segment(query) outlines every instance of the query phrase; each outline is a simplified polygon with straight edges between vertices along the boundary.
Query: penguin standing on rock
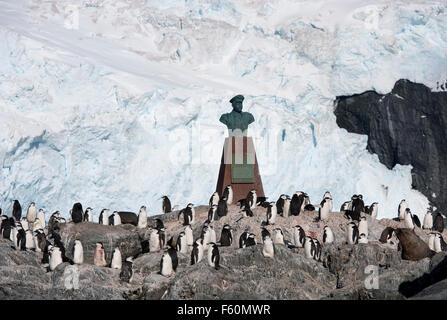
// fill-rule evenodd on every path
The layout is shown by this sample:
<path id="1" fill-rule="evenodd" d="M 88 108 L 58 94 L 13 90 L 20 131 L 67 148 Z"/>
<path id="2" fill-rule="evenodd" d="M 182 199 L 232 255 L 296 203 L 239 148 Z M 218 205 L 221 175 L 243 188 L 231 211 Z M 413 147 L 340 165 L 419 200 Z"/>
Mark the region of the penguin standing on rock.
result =
<path id="1" fill-rule="evenodd" d="M 359 236 L 359 232 L 358 228 L 354 222 L 349 222 L 347 226 L 347 243 L 350 244 L 358 244 Z"/>
<path id="2" fill-rule="evenodd" d="M 233 190 L 231 185 L 227 185 L 229 186 L 225 187 L 222 197 L 227 199 L 227 205 L 231 205 L 233 201 Z"/>
<path id="3" fill-rule="evenodd" d="M 52 246 L 49 253 L 50 257 L 49 258 L 49 269 L 52 271 L 54 271 L 58 265 L 62 264 L 63 263 L 62 258 L 62 254 L 60 248 L 56 246 Z"/>
<path id="4" fill-rule="evenodd" d="M 160 244 L 159 230 L 157 229 L 152 229 L 152 227 L 149 231 L 150 233 L 149 244 L 149 248 L 150 252 L 155 252 L 159 251 L 161 247 Z"/>
<path id="5" fill-rule="evenodd" d="M 328 218 L 331 206 L 332 206 L 332 202 L 331 198 L 327 197 L 325 197 L 320 204 L 318 221 L 326 221 Z"/>
<path id="6" fill-rule="evenodd" d="M 122 267 L 122 256 L 120 251 L 118 247 L 116 248 L 115 248 L 113 253 L 112 255 L 111 266 L 109 266 L 113 269 L 117 269 L 120 270 Z"/>
<path id="7" fill-rule="evenodd" d="M 253 189 L 248 193 L 245 201 L 246 205 L 248 205 L 250 209 L 252 209 L 256 208 L 257 198 L 256 190 Z"/>
<path id="8" fill-rule="evenodd" d="M 217 215 L 219 218 L 227 215 L 228 211 L 227 204 L 227 199 L 225 198 L 223 198 L 219 200 L 217 210 Z"/>
<path id="9" fill-rule="evenodd" d="M 233 241 L 232 230 L 231 226 L 227 224 L 225 224 L 222 230 L 221 235 L 220 242 L 221 246 L 231 246 Z"/>
<path id="10" fill-rule="evenodd" d="M 198 239 L 194 242 L 191 254 L 191 265 L 193 265 L 201 261 L 203 257 L 204 250 L 202 245 L 203 239 Z"/>
<path id="11" fill-rule="evenodd" d="M 424 217 L 423 229 L 426 229 L 431 230 L 433 227 L 433 216 L 431 212 L 429 211 L 427 211 L 425 216 Z"/>
<path id="12" fill-rule="evenodd" d="M 28 208 L 27 215 L 26 213 L 26 218 L 29 223 L 33 223 L 36 220 L 37 216 L 37 210 L 34 202 L 31 202 Z"/>
<path id="13" fill-rule="evenodd" d="M 187 252 L 188 247 L 186 241 L 186 237 L 185 232 L 181 231 L 177 239 L 176 246 L 177 251 L 181 253 L 186 254 Z"/>
<path id="14" fill-rule="evenodd" d="M 268 208 L 267 207 L 266 220 L 266 224 L 269 225 L 274 225 L 276 221 L 276 217 L 277 213 L 276 210 L 277 210 L 275 202 L 270 202 Z"/>
<path id="15" fill-rule="evenodd" d="M 85 212 L 84 215 L 83 220 L 86 222 L 93 222 L 93 215 L 92 208 L 88 207 Z"/>
<path id="16" fill-rule="evenodd" d="M 366 217 L 364 216 L 362 217 L 360 217 L 360 221 L 358 225 L 359 232 L 360 236 L 362 233 L 366 235 L 364 236 L 368 237 L 369 232 L 368 231 L 368 222 Z"/>
<path id="17" fill-rule="evenodd" d="M 262 252 L 264 257 L 267 258 L 273 258 L 275 253 L 275 248 L 274 244 L 272 240 L 269 236 L 266 236 L 263 241 L 263 248 Z"/>
<path id="18" fill-rule="evenodd" d="M 175 272 L 178 265 L 178 260 L 177 251 L 173 248 L 169 248 L 163 255 L 161 259 L 160 266 L 160 274 L 166 277 L 170 276 Z"/>
<path id="19" fill-rule="evenodd" d="M 108 209 L 104 209 L 100 212 L 99 219 L 98 223 L 102 225 L 107 225 L 109 224 Z"/>
<path id="20" fill-rule="evenodd" d="M 121 225 L 121 217 L 117 211 L 114 211 L 112 215 L 110 215 L 108 219 L 109 221 L 109 225 L 114 226 Z"/>
<path id="21" fill-rule="evenodd" d="M 219 265 L 220 260 L 220 256 L 219 251 L 217 244 L 213 243 L 210 243 L 210 248 L 208 251 L 208 264 L 212 267 L 213 267 L 217 270 L 221 269 L 220 268 L 220 263 Z"/>
<path id="22" fill-rule="evenodd" d="M 171 212 L 171 204 L 170 200 L 167 196 L 163 196 L 162 199 L 163 199 L 162 204 L 162 212 L 165 214 Z"/>
<path id="23" fill-rule="evenodd" d="M 127 283 L 129 283 L 131 280 L 133 273 L 133 258 L 131 257 L 127 257 L 125 261 L 123 262 L 120 274 L 120 281 Z"/>
<path id="24" fill-rule="evenodd" d="M 21 219 L 22 213 L 22 209 L 20 204 L 18 200 L 14 200 L 13 203 L 12 217 L 16 220 L 14 221 L 20 221 Z"/>
<path id="25" fill-rule="evenodd" d="M 44 232 L 43 229 L 39 229 L 34 231 L 34 235 L 35 247 L 37 252 L 44 252 L 47 240 Z"/>
<path id="26" fill-rule="evenodd" d="M 400 203 L 398 207 L 398 217 L 400 221 L 406 220 L 405 219 L 405 213 L 408 206 L 404 198 Z"/>
<path id="27" fill-rule="evenodd" d="M 73 254 L 73 260 L 74 264 L 82 264 L 84 260 L 83 248 L 82 244 L 80 240 L 75 240 L 74 246 L 73 247 L 73 251 L 72 256 Z"/>
<path id="28" fill-rule="evenodd" d="M 325 226 L 324 228 L 323 237 L 323 243 L 332 243 L 336 240 L 335 239 L 333 232 L 329 226 Z"/>
<path id="29" fill-rule="evenodd" d="M 270 232 L 265 228 L 263 227 L 262 226 L 261 235 L 263 242 L 267 237 L 271 238 Z"/>
<path id="30" fill-rule="evenodd" d="M 186 240 L 186 244 L 188 247 L 192 247 L 194 243 L 193 235 L 193 231 L 191 226 L 189 225 L 187 226 L 186 226 L 184 231 L 185 233 Z"/>
<path id="31" fill-rule="evenodd" d="M 300 214 L 302 205 L 304 202 L 304 194 L 301 192 L 296 192 L 292 197 L 290 207 L 290 214 L 294 216 L 298 216 Z"/>
<path id="32" fill-rule="evenodd" d="M 83 211 L 81 203 L 75 203 L 73 206 L 71 213 L 71 217 L 73 222 L 75 223 L 79 223 L 83 221 Z"/>
<path id="33" fill-rule="evenodd" d="M 409 208 L 406 208 L 405 211 L 405 215 L 404 219 L 406 228 L 413 229 L 414 229 L 414 225 L 412 216 L 411 212 Z"/>
<path id="34" fill-rule="evenodd" d="M 275 230 L 274 243 L 277 244 L 285 244 L 284 240 L 284 236 L 283 232 L 281 228 L 276 228 Z"/>
<path id="35" fill-rule="evenodd" d="M 378 210 L 378 204 L 379 203 L 375 202 L 371 204 L 372 205 L 368 207 L 367 213 L 370 215 L 371 215 L 372 219 L 376 219 L 377 218 Z"/>
<path id="36" fill-rule="evenodd" d="M 246 242 L 248 238 L 249 234 L 248 230 L 246 230 L 240 235 L 239 242 L 239 248 L 245 248 L 246 246 Z"/>
<path id="37" fill-rule="evenodd" d="M 209 208 L 208 215 L 208 220 L 211 221 L 215 221 L 219 220 L 219 216 L 217 215 L 217 211 L 218 205 L 214 204 Z"/>
<path id="38" fill-rule="evenodd" d="M 438 252 L 447 251 L 447 245 L 443 238 L 441 234 L 436 234 L 434 240 L 434 251 L 438 253 Z"/>
<path id="39" fill-rule="evenodd" d="M 26 232 L 23 228 L 19 222 L 17 225 L 17 232 L 16 239 L 14 245 L 17 250 L 22 251 L 26 251 Z"/>
<path id="40" fill-rule="evenodd" d="M 28 229 L 25 231 L 26 235 L 26 249 L 29 250 L 35 249 L 34 243 L 34 239 L 32 230 Z"/>
<path id="41" fill-rule="evenodd" d="M 214 205 L 218 205 L 220 198 L 218 192 L 214 192 L 211 197 L 209 201 L 209 205 L 210 207 Z"/>
<path id="42" fill-rule="evenodd" d="M 139 211 L 138 218 L 138 222 L 137 227 L 140 228 L 146 228 L 147 226 L 147 215 L 146 206 L 142 205 L 144 206 L 141 206 Z"/>
<path id="43" fill-rule="evenodd" d="M 303 248 L 304 246 L 305 241 L 306 237 L 305 232 L 301 226 L 297 225 L 293 228 L 294 242 L 295 246 Z"/>
<path id="44" fill-rule="evenodd" d="M 321 259 L 321 257 L 322 247 L 320 243 L 317 239 L 313 238 L 312 237 L 313 244 L 314 242 L 315 250 L 313 257 L 316 261 L 320 261 Z"/>
<path id="45" fill-rule="evenodd" d="M 247 247 L 251 246 L 255 246 L 257 244 L 255 236 L 255 234 L 251 233 L 248 236 L 247 241 L 246 239 L 245 246 Z"/>
<path id="46" fill-rule="evenodd" d="M 307 235 L 305 241 L 304 245 L 305 257 L 309 259 L 314 258 L 316 250 L 316 247 L 312 237 L 308 236 Z"/>
<path id="47" fill-rule="evenodd" d="M 242 208 L 242 212 L 243 212 L 245 217 L 253 217 L 254 215 L 249 205 L 245 205 L 243 209 Z"/>
<path id="48" fill-rule="evenodd" d="M 281 215 L 282 216 L 286 216 L 288 215 L 284 215 L 283 210 L 285 202 L 285 201 L 287 197 L 285 194 L 282 194 L 276 202 L 277 214 Z"/>

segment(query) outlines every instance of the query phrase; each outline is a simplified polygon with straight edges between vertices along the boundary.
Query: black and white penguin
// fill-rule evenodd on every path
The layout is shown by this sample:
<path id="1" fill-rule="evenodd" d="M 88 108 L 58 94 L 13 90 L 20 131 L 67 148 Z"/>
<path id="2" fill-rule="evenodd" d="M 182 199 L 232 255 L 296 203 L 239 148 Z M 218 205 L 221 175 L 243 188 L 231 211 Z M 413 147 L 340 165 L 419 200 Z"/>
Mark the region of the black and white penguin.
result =
<path id="1" fill-rule="evenodd" d="M 266 224 L 269 225 L 274 225 L 276 221 L 277 210 L 275 202 L 270 202 L 268 208 L 267 206 L 266 219 Z"/>
<path id="2" fill-rule="evenodd" d="M 54 271 L 59 264 L 63 263 L 61 250 L 60 248 L 56 246 L 52 246 L 49 252 L 49 269 L 52 271 Z"/>
<path id="3" fill-rule="evenodd" d="M 283 211 L 284 206 L 285 202 L 285 201 L 287 197 L 285 194 L 281 194 L 277 201 L 276 202 L 277 214 L 284 216 Z"/>
<path id="4" fill-rule="evenodd" d="M 316 261 L 320 261 L 321 259 L 321 257 L 322 247 L 320 243 L 316 238 L 312 238 L 313 244 L 314 242 L 315 250 L 313 257 Z"/>
<path id="5" fill-rule="evenodd" d="M 20 221 L 22 216 L 22 209 L 20 204 L 18 200 L 14 200 L 13 203 L 12 217 L 16 220 L 14 221 Z"/>
<path id="6" fill-rule="evenodd" d="M 76 239 L 74 242 L 73 251 L 72 250 L 73 262 L 75 264 L 83 264 L 84 260 L 84 255 L 83 248 L 82 244 L 80 240 Z"/>
<path id="7" fill-rule="evenodd" d="M 307 236 L 306 235 L 304 246 L 305 257 L 309 259 L 314 258 L 316 252 L 316 248 L 315 243 L 312 238 L 313 237 Z"/>
<path id="8" fill-rule="evenodd" d="M 216 270 L 220 269 L 220 265 L 219 264 L 220 260 L 220 256 L 218 247 L 216 243 L 209 243 L 210 247 L 208 251 L 208 263 L 212 268 L 213 266 Z"/>
<path id="9" fill-rule="evenodd" d="M 347 225 L 347 243 L 350 244 L 357 244 L 358 242 L 359 236 L 359 232 L 358 228 L 354 222 L 349 222 Z"/>
<path id="10" fill-rule="evenodd" d="M 144 206 L 141 206 L 139 211 L 138 218 L 138 222 L 137 227 L 140 228 L 146 228 L 147 226 L 147 215 L 146 206 L 142 205 Z"/>
<path id="11" fill-rule="evenodd" d="M 112 215 L 109 216 L 109 225 L 114 226 L 120 225 L 122 224 L 121 220 L 121 216 L 118 211 L 114 211 Z"/>
<path id="12" fill-rule="evenodd" d="M 186 239 L 186 244 L 190 249 L 193 246 L 194 242 L 193 231 L 191 226 L 189 225 L 185 227 L 184 231 Z"/>
<path id="13" fill-rule="evenodd" d="M 406 228 L 413 229 L 414 229 L 414 225 L 411 210 L 408 208 L 406 208 L 405 211 L 405 215 L 404 219 Z"/>
<path id="14" fill-rule="evenodd" d="M 332 212 L 333 208 L 333 201 L 331 193 L 328 191 L 327 191 L 324 193 L 323 200 L 326 198 L 329 198 L 328 203 L 329 201 L 329 212 Z"/>
<path id="15" fill-rule="evenodd" d="M 434 238 L 434 251 L 438 253 L 438 252 L 447 251 L 447 245 L 443 238 L 441 234 L 437 233 Z"/>
<path id="16" fill-rule="evenodd" d="M 194 205 L 193 203 L 189 203 L 187 206 L 189 209 L 190 207 L 191 213 L 191 217 L 190 224 L 196 223 L 195 222 L 195 210 Z"/>
<path id="17" fill-rule="evenodd" d="M 411 217 L 413 221 L 413 224 L 417 227 L 421 228 L 421 224 L 419 219 L 417 215 L 413 214 L 415 215 L 412 214 Z"/>
<path id="18" fill-rule="evenodd" d="M 184 226 L 191 224 L 193 220 L 193 213 L 191 207 L 187 206 L 179 212 L 179 218 L 180 220 L 180 216 L 183 216 L 183 225 L 186 225 Z"/>
<path id="19" fill-rule="evenodd" d="M 161 248 L 160 243 L 159 230 L 157 229 L 150 228 L 149 231 L 150 236 L 149 241 L 149 248 L 150 252 L 158 252 Z"/>
<path id="20" fill-rule="evenodd" d="M 443 232 L 444 228 L 444 220 L 441 214 L 438 212 L 435 217 L 434 219 L 433 226 L 433 230 L 437 231 L 441 233 Z"/>
<path id="21" fill-rule="evenodd" d="M 248 236 L 247 241 L 246 239 L 245 246 L 247 247 L 251 246 L 255 246 L 257 244 L 255 235 L 254 233 L 250 233 Z"/>
<path id="22" fill-rule="evenodd" d="M 275 253 L 275 248 L 274 244 L 272 240 L 269 236 L 266 236 L 263 240 L 263 248 L 262 253 L 265 258 L 273 258 Z"/>
<path id="23" fill-rule="evenodd" d="M 227 215 L 228 211 L 227 203 L 227 199 L 225 198 L 223 198 L 219 200 L 217 210 L 217 215 L 219 218 Z"/>
<path id="24" fill-rule="evenodd" d="M 227 185 L 229 186 L 226 186 L 223 193 L 222 198 L 226 198 L 227 200 L 227 205 L 231 205 L 233 202 L 233 190 L 231 185 Z"/>
<path id="25" fill-rule="evenodd" d="M 377 202 L 373 202 L 368 208 L 367 212 L 370 216 L 371 214 L 372 219 L 376 219 L 378 214 L 378 204 Z"/>
<path id="26" fill-rule="evenodd" d="M 208 220 L 211 221 L 215 221 L 219 220 L 219 216 L 217 214 L 217 210 L 218 206 L 215 204 L 209 208 L 208 215 Z"/>
<path id="27" fill-rule="evenodd" d="M 294 193 L 294 194 L 292 197 L 290 207 L 290 214 L 294 216 L 298 216 L 300 213 L 304 203 L 304 197 L 305 197 L 303 192 L 298 191 Z"/>
<path id="28" fill-rule="evenodd" d="M 406 220 L 405 219 L 405 213 L 408 206 L 405 199 L 404 199 L 399 203 L 398 210 L 398 217 L 400 221 Z"/>
<path id="29" fill-rule="evenodd" d="M 364 212 L 364 203 L 363 198 L 361 194 L 358 194 L 352 201 L 352 212 L 353 210 L 356 214 L 360 215 L 361 212 Z"/>
<path id="30" fill-rule="evenodd" d="M 162 202 L 162 212 L 166 214 L 167 213 L 171 212 L 171 204 L 170 199 L 166 196 L 162 196 L 163 201 Z"/>
<path id="31" fill-rule="evenodd" d="M 274 243 L 277 244 L 285 244 L 284 240 L 284 236 L 283 232 L 281 228 L 277 228 L 273 231 L 275 231 L 274 238 Z"/>
<path id="32" fill-rule="evenodd" d="M 26 232 L 23 228 L 20 223 L 17 223 L 16 229 L 17 231 L 17 233 L 15 237 L 16 238 L 15 241 L 14 245 L 16 249 L 16 250 L 25 251 L 26 251 Z"/>
<path id="33" fill-rule="evenodd" d="M 319 212 L 318 221 L 325 221 L 328 219 L 331 206 L 332 206 L 332 199 L 328 197 L 325 197 L 320 204 Z"/>
<path id="34" fill-rule="evenodd" d="M 11 217 L 4 220 L 3 219 L 2 228 L 2 232 L 3 238 L 8 239 L 12 238 L 11 237 L 11 233 L 12 229 L 16 227 L 15 218 Z"/>
<path id="35" fill-rule="evenodd" d="M 306 237 L 305 232 L 301 226 L 297 225 L 294 227 L 293 228 L 293 233 L 294 243 L 296 247 L 304 247 L 305 239 Z"/>
<path id="36" fill-rule="evenodd" d="M 75 203 L 73 206 L 71 213 L 71 217 L 73 222 L 75 223 L 79 223 L 83 221 L 83 211 L 81 203 Z"/>
<path id="37" fill-rule="evenodd" d="M 37 252 L 44 252 L 47 240 L 44 231 L 41 229 L 39 229 L 34 231 L 34 234 L 35 248 Z"/>
<path id="38" fill-rule="evenodd" d="M 122 266 L 120 274 L 120 281 L 127 283 L 128 283 L 131 281 L 133 273 L 133 258 L 131 257 L 127 257 L 125 261 L 122 264 Z"/>
<path id="39" fill-rule="evenodd" d="M 109 225 L 108 209 L 102 209 L 101 213 L 100 211 L 99 219 L 98 223 L 104 225 Z"/>
<path id="40" fill-rule="evenodd" d="M 18 249 L 17 246 L 17 239 L 18 231 L 19 227 L 23 228 L 20 222 L 16 222 L 16 224 L 15 225 L 11 227 L 10 236 L 9 240 L 12 242 L 13 246 L 16 250 Z M 24 228 L 25 234 L 25 243 L 26 241 L 26 231 Z M 26 246 L 25 249 L 26 251 Z"/>
<path id="41" fill-rule="evenodd" d="M 176 246 L 176 250 L 181 253 L 186 254 L 188 249 L 188 245 L 187 245 L 185 232 L 181 231 L 177 239 Z"/>
<path id="42" fill-rule="evenodd" d="M 214 192 L 210 198 L 209 203 L 209 205 L 210 207 L 214 205 L 218 205 L 220 198 L 218 192 Z"/>
<path id="43" fill-rule="evenodd" d="M 263 242 L 266 237 L 270 237 L 271 238 L 270 232 L 264 227 L 262 227 L 261 231 L 261 235 Z"/>
<path id="44" fill-rule="evenodd" d="M 93 222 L 93 212 L 91 207 L 88 207 L 85 211 L 83 218 L 83 221 L 88 222 Z"/>
<path id="45" fill-rule="evenodd" d="M 333 243 L 335 241 L 335 237 L 332 230 L 329 226 L 325 226 L 323 230 L 323 243 Z"/>
<path id="46" fill-rule="evenodd" d="M 113 269 L 118 269 L 119 271 L 122 267 L 122 256 L 120 251 L 118 247 L 116 247 L 113 252 L 112 254 L 112 258 L 110 267 Z"/>
<path id="47" fill-rule="evenodd" d="M 204 251 L 202 241 L 203 243 L 203 239 L 199 238 L 201 239 L 198 239 L 194 242 L 193 247 L 191 253 L 191 265 L 195 264 L 201 261 L 202 260 Z"/>
<path id="48" fill-rule="evenodd" d="M 31 224 L 36 220 L 37 216 L 37 210 L 34 202 L 31 202 L 28 208 L 26 216 L 27 221 Z"/>
<path id="49" fill-rule="evenodd" d="M 345 210 L 343 216 L 347 219 L 351 220 L 360 221 L 360 216 L 361 216 L 359 211 L 349 210 Z"/>
<path id="50" fill-rule="evenodd" d="M 246 246 L 246 242 L 248 238 L 249 234 L 248 229 L 246 230 L 240 235 L 239 240 L 239 248 L 245 248 Z"/>
<path id="51" fill-rule="evenodd" d="M 256 190 L 252 189 L 254 190 L 249 191 L 246 198 L 245 203 L 247 205 L 252 209 L 256 208 L 257 199 L 257 195 Z"/>
<path id="52" fill-rule="evenodd" d="M 223 227 L 221 234 L 220 241 L 221 246 L 231 246 L 233 241 L 232 230 L 231 226 L 227 224 L 226 223 Z"/>
<path id="53" fill-rule="evenodd" d="M 364 233 L 367 238 L 369 234 L 368 229 L 368 222 L 366 217 L 364 216 L 363 216 L 359 218 L 361 219 L 360 220 L 358 225 L 359 233 L 360 234 Z"/>
<path id="54" fill-rule="evenodd" d="M 433 216 L 431 211 L 427 211 L 424 217 L 423 229 L 426 229 L 431 230 L 433 227 Z"/>

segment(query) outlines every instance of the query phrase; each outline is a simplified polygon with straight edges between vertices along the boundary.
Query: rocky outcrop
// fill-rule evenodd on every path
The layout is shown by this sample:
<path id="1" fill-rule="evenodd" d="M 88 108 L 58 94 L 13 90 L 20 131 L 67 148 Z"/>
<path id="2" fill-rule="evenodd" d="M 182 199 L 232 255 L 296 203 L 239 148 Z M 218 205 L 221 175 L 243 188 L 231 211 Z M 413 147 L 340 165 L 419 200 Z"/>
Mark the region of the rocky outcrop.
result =
<path id="1" fill-rule="evenodd" d="M 286 240 L 293 241 L 292 228 L 297 224 L 303 227 L 306 233 L 318 239 L 322 243 L 323 226 L 329 225 L 335 234 L 335 243 L 323 245 L 321 262 L 306 258 L 302 248 L 289 248 L 282 244 L 277 244 L 274 258 L 264 258 L 262 254 L 262 244 L 242 249 L 238 248 L 239 235 L 247 229 L 255 234 L 257 241 L 261 243 L 261 227 L 265 218 L 266 208 L 259 207 L 253 210 L 254 217 L 242 217 L 237 206 L 231 205 L 227 216 L 212 222 L 219 243 L 222 226 L 229 223 L 233 228 L 233 246 L 219 248 L 221 269 L 217 270 L 209 266 L 205 255 L 203 260 L 194 265 L 190 266 L 190 252 L 183 254 L 178 253 L 179 263 L 176 273 L 169 277 L 158 275 L 163 251 L 142 253 L 141 241 L 147 237 L 148 229 L 139 229 L 132 226 L 104 226 L 92 223 L 68 223 L 61 226 L 60 234 L 70 256 L 72 243 L 76 237 L 84 244 L 85 263 L 81 265 L 61 264 L 51 273 L 41 264 L 42 253 L 30 251 L 22 252 L 12 249 L 10 240 L 0 239 L 0 299 L 227 299 L 403 299 L 426 293 L 442 296 L 442 285 L 430 288 L 445 278 L 445 253 L 414 261 L 402 260 L 402 254 L 397 249 L 397 238 L 393 238 L 394 244 L 382 244 L 378 240 L 385 227 L 402 228 L 405 223 L 388 219 L 375 220 L 368 216 L 369 244 L 349 245 L 345 243 L 345 236 L 347 219 L 340 212 L 331 212 L 327 222 L 316 222 L 317 211 L 305 211 L 298 216 L 286 217 L 278 216 L 274 226 L 265 226 L 273 236 L 276 228 L 281 228 Z M 103 241 L 109 259 L 113 247 L 119 246 L 124 257 L 134 256 L 133 275 L 129 283 L 121 282 L 118 270 L 92 265 L 94 243 Z M 157 216 L 164 221 L 167 237 L 176 239 L 184 227 L 176 217 L 176 213 Z M 201 227 L 207 216 L 207 207 L 196 207 L 196 222 L 192 225 L 195 239 L 199 236 Z M 378 288 L 368 288 L 365 284 L 368 265 L 377 269 Z M 423 241 L 427 241 L 429 231 L 417 228 L 414 234 Z M 156 221 L 151 217 L 149 226 Z M 442 235 L 447 239 L 447 229 Z"/>
<path id="2" fill-rule="evenodd" d="M 119 248 L 123 257 L 136 256 L 142 252 L 141 241 L 140 237 L 134 226 L 130 225 L 108 226 L 95 223 L 85 222 L 75 224 L 71 223 L 61 224 L 60 235 L 66 249 L 66 253 L 67 257 L 72 259 L 72 249 L 74 245 L 74 241 L 77 239 L 81 241 L 84 250 L 84 259 L 86 263 L 93 263 L 94 250 L 97 242 L 102 242 L 104 246 L 106 254 L 106 262 L 110 264 L 113 251 L 117 246 Z"/>
<path id="3" fill-rule="evenodd" d="M 447 212 L 447 197 L 445 193 L 447 186 L 447 145 L 445 141 L 447 134 L 447 92 L 432 92 L 429 88 L 422 84 L 413 83 L 407 80 L 398 80 L 390 93 L 384 95 L 371 91 L 349 96 L 339 96 L 336 100 L 335 114 L 337 118 L 337 124 L 350 132 L 368 135 L 367 149 L 371 152 L 377 154 L 382 163 L 391 169 L 397 164 L 413 166 L 412 173 L 412 179 L 413 187 L 421 192 L 443 213 Z"/>

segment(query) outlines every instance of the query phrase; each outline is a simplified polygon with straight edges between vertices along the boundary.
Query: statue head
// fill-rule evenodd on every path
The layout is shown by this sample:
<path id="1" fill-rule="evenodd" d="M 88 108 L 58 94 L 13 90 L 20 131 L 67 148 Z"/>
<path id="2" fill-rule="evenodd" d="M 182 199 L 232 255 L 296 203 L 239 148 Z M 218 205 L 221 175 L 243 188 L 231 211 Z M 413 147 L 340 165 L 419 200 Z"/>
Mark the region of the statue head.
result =
<path id="1" fill-rule="evenodd" d="M 242 112 L 242 107 L 243 109 L 242 103 L 244 99 L 245 98 L 241 95 L 237 95 L 231 99 L 230 102 L 232 104 L 233 110 L 239 113 Z"/>

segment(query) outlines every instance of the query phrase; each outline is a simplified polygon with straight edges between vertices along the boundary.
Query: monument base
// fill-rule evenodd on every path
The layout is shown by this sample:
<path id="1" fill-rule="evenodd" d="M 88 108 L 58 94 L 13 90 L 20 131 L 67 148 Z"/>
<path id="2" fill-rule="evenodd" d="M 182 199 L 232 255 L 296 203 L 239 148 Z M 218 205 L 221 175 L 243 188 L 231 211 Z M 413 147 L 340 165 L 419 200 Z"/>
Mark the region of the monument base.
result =
<path id="1" fill-rule="evenodd" d="M 233 203 L 246 198 L 247 194 L 252 190 L 255 189 L 258 197 L 265 197 L 261 178 L 259 171 L 258 164 L 252 137 L 242 136 L 230 136 L 225 139 L 220 168 L 216 190 L 221 197 L 226 186 L 231 185 L 233 190 Z"/>

